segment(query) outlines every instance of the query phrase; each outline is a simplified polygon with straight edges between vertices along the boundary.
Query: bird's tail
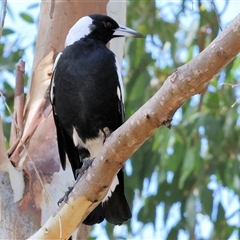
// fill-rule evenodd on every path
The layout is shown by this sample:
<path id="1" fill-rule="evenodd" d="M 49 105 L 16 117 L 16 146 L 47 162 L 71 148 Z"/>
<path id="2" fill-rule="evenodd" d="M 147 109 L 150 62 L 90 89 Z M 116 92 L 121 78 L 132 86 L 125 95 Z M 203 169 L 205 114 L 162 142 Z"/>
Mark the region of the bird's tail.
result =
<path id="1" fill-rule="evenodd" d="M 88 216 L 83 222 L 83 223 L 87 225 L 91 225 L 102 222 L 105 218 L 109 223 L 116 225 L 121 225 L 126 221 L 130 219 L 132 215 L 128 204 L 124 193 L 123 171 L 124 170 L 120 170 L 117 175 L 118 181 L 119 182 L 109 198 L 106 199 L 97 206 Z"/>

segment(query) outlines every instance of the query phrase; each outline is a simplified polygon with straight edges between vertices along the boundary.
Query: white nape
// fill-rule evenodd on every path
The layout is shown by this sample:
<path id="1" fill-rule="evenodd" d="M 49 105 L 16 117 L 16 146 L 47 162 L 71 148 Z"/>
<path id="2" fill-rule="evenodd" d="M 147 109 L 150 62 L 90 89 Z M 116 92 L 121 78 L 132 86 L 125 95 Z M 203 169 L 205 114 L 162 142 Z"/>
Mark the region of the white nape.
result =
<path id="1" fill-rule="evenodd" d="M 82 38 L 83 38 L 88 35 L 91 31 L 90 27 L 92 24 L 93 20 L 89 16 L 85 16 L 78 20 L 74 25 L 69 31 L 67 35 L 65 43 L 65 47 L 66 47 L 73 44 L 75 42 Z"/>

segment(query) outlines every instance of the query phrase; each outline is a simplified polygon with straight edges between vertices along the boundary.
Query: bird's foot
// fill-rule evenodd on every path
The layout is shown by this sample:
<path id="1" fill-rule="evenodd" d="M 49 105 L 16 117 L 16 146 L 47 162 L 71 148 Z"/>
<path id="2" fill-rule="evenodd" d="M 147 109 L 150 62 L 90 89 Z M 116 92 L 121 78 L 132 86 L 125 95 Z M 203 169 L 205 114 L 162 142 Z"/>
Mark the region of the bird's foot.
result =
<path id="1" fill-rule="evenodd" d="M 69 194 L 70 194 L 74 187 L 68 187 L 68 191 L 66 191 L 63 197 L 59 199 L 58 204 L 57 202 L 58 206 L 60 206 L 63 201 L 66 203 L 67 203 Z"/>
<path id="2" fill-rule="evenodd" d="M 68 187 L 68 191 L 66 191 L 63 197 L 59 199 L 58 204 L 59 207 L 63 201 L 66 203 L 67 203 L 69 195 L 73 189 L 75 185 L 83 175 L 86 170 L 90 167 L 94 159 L 94 158 L 92 159 L 86 158 L 83 161 L 82 160 L 83 164 L 81 168 L 76 170 L 75 173 L 76 182 L 73 187 Z"/>
<path id="3" fill-rule="evenodd" d="M 94 159 L 94 158 L 92 159 L 86 158 L 82 160 L 83 165 L 82 166 L 81 168 L 76 170 L 75 173 L 76 182 L 80 181 L 79 180 L 83 175 L 86 170 L 91 166 Z"/>

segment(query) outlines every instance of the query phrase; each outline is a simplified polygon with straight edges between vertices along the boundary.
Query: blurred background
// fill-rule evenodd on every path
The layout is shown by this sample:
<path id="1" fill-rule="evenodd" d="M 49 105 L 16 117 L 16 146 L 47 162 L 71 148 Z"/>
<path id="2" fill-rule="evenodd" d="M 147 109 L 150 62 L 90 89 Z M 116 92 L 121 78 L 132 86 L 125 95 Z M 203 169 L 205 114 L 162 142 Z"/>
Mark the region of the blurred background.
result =
<path id="1" fill-rule="evenodd" d="M 234 60 L 212 79 L 205 91 L 191 98 L 178 110 L 174 116 L 171 130 L 164 127 L 160 128 L 127 162 L 125 168 L 125 186 L 127 198 L 134 214 L 132 220 L 122 226 L 115 227 L 105 222 L 94 227 L 89 239 L 218 239 L 240 239 L 240 107 L 237 101 L 240 97 L 239 87 L 235 86 L 240 80 L 240 56 L 238 55 Z M 202 1 L 178 0 L 172 1 L 156 0 L 154 1 L 128 1 L 127 14 L 127 26 L 137 30 L 147 36 L 145 41 L 139 41 L 127 39 L 125 47 L 125 54 L 122 73 L 124 78 L 126 94 L 125 93 L 126 119 L 130 116 L 152 96 L 161 86 L 165 80 L 178 67 L 188 62 L 203 50 L 240 12 L 240 1 Z M 26 63 L 25 90 L 27 94 L 33 58 L 39 17 L 40 3 L 31 1 L 9 1 L 8 8 L 0 44 L 0 90 L 4 96 L 0 100 L 0 112 L 3 119 L 6 146 L 9 146 L 11 115 L 6 107 L 5 100 L 12 112 L 14 94 L 14 71 L 16 63 L 22 58 Z"/>

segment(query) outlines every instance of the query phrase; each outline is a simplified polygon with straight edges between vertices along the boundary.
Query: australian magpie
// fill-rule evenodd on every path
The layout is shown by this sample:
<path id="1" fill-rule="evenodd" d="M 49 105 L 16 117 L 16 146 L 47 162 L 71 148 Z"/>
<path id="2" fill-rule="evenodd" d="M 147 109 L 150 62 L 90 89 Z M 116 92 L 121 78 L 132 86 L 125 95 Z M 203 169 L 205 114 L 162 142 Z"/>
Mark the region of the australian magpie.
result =
<path id="1" fill-rule="evenodd" d="M 56 128 L 59 154 L 62 168 L 65 169 L 67 156 L 70 162 L 75 179 L 79 169 L 83 166 L 83 163 L 96 157 L 102 148 L 107 137 L 124 122 L 123 87 L 120 66 L 114 53 L 105 46 L 112 39 L 118 37 L 130 36 L 135 37 L 143 37 L 143 35 L 131 29 L 121 25 L 108 16 L 97 14 L 87 16 L 83 17 L 69 30 L 65 43 L 65 49 L 58 56 L 55 62 L 53 74 L 50 89 L 50 98 L 53 109 L 53 114 Z M 113 180 L 107 195 L 92 213 L 90 213 L 83 223 L 90 225 L 102 222 L 105 219 L 109 222 L 116 225 L 120 225 L 125 221 L 131 218 L 131 213 L 124 194 L 123 172 L 121 169 Z"/>

